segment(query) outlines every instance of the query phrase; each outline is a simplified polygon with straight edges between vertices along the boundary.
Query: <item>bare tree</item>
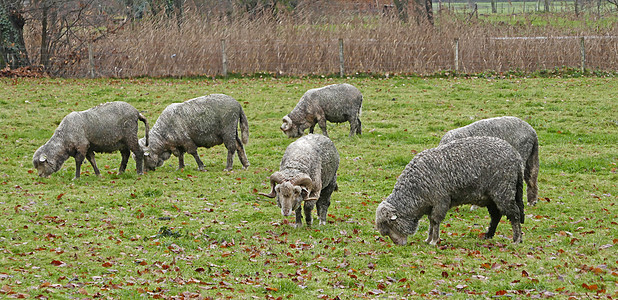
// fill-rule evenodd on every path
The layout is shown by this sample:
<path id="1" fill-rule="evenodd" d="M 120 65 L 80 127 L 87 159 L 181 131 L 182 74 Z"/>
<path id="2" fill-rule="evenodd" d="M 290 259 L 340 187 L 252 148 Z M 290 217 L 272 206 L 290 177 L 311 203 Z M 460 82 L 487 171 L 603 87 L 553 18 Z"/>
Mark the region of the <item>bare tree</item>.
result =
<path id="1" fill-rule="evenodd" d="M 0 62 L 3 66 L 7 65 L 13 68 L 17 68 L 30 65 L 30 61 L 26 49 L 23 32 L 24 26 L 27 23 L 23 13 L 21 0 L 0 0 Z"/>
<path id="2" fill-rule="evenodd" d="M 404 22 L 408 22 L 409 18 L 409 14 L 408 10 L 410 5 L 413 5 L 414 12 L 413 14 L 418 24 L 426 22 L 433 25 L 433 13 L 432 0 L 415 0 L 411 3 L 407 0 L 394 0 L 393 2 L 398 14 L 399 19 Z"/>

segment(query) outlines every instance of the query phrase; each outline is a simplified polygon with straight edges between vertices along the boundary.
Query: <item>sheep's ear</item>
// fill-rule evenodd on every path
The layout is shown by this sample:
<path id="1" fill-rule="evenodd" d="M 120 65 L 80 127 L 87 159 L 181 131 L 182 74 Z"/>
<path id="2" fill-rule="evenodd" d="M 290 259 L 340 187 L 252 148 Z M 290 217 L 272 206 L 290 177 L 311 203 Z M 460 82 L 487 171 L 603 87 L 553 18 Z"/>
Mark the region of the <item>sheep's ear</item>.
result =
<path id="1" fill-rule="evenodd" d="M 47 160 L 47 156 L 45 155 L 44 155 L 40 157 L 39 160 L 41 162 L 45 162 Z"/>
<path id="2" fill-rule="evenodd" d="M 390 220 L 393 221 L 397 219 L 397 217 L 398 216 L 394 215 L 392 216 L 391 216 Z"/>

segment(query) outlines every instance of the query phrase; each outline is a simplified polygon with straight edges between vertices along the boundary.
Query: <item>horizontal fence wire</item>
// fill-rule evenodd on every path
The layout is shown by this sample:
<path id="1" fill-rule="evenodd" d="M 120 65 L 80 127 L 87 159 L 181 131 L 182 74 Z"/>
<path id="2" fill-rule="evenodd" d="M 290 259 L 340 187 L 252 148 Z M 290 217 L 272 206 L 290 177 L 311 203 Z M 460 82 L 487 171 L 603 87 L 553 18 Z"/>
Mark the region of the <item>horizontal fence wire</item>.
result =
<path id="1" fill-rule="evenodd" d="M 227 73 L 246 74 L 267 73 L 292 76 L 340 74 L 340 64 L 338 39 L 315 36 L 303 41 L 287 38 L 258 39 L 252 40 L 229 38 L 225 39 L 204 39 L 189 45 L 166 44 L 163 39 L 151 39 L 148 44 L 133 48 L 127 40 L 115 40 L 92 44 L 92 61 L 85 55 L 65 67 L 63 76 L 78 77 L 89 77 L 94 70 L 94 77 L 185 76 L 223 76 L 222 41 L 226 44 Z M 572 36 L 542 37 L 480 37 L 472 36 L 459 38 L 457 63 L 455 59 L 455 39 L 433 35 L 418 40 L 402 38 L 398 40 L 374 38 L 360 39 L 343 39 L 344 74 L 350 76 L 361 73 L 396 74 L 419 74 L 423 75 L 456 70 L 465 73 L 524 71 L 530 72 L 560 68 L 580 68 L 582 63 L 582 37 Z M 618 72 L 618 36 L 589 36 L 584 38 L 585 69 L 591 71 Z M 147 49 L 151 47 L 159 50 L 154 52 Z"/>

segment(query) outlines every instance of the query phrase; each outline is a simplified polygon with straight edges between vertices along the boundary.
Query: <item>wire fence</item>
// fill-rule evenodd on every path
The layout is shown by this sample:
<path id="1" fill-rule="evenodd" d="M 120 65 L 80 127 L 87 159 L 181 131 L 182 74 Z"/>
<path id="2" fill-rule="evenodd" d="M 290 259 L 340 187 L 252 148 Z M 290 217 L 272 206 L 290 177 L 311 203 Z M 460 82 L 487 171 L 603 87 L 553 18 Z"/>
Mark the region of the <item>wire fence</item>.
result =
<path id="1" fill-rule="evenodd" d="M 81 61 L 72 66 L 72 75 L 78 77 L 196 76 L 225 76 L 229 73 L 244 74 L 268 73 L 280 75 L 326 75 L 339 74 L 343 76 L 362 73 L 397 74 L 432 74 L 448 71 L 467 73 L 523 71 L 530 72 L 560 68 L 570 68 L 593 71 L 617 72 L 618 68 L 618 36 L 596 36 L 516 37 L 469 37 L 447 39 L 436 36 L 414 42 L 403 42 L 396 40 L 364 39 L 325 39 L 309 41 L 294 41 L 282 39 L 270 40 L 236 40 L 232 39 L 206 40 L 187 51 L 170 47 L 161 48 L 156 57 L 150 57 L 147 62 L 140 58 L 140 52 L 130 49 L 109 51 L 109 45 L 99 48 L 95 43 L 89 47 L 89 59 Z"/>

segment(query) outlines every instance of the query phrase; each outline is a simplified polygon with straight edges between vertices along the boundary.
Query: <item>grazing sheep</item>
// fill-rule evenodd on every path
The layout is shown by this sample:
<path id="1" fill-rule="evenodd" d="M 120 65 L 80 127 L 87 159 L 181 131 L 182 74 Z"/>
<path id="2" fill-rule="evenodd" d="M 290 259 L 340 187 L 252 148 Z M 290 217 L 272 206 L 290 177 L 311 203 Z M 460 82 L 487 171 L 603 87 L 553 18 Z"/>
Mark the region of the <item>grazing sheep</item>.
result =
<path id="1" fill-rule="evenodd" d="M 535 205 L 537 202 L 537 196 L 538 190 L 537 181 L 539 169 L 538 140 L 536 131 L 526 122 L 518 118 L 508 116 L 480 120 L 463 127 L 451 130 L 445 134 L 440 142 L 441 145 L 460 138 L 475 136 L 490 136 L 500 138 L 506 141 L 514 147 L 519 153 L 521 157 L 525 162 L 524 177 L 527 187 L 527 200 L 529 205 Z"/>
<path id="2" fill-rule="evenodd" d="M 270 194 L 259 194 L 267 197 L 276 199 L 283 215 L 288 217 L 294 210 L 296 218 L 296 228 L 302 225 L 301 205 L 304 201 L 304 210 L 307 226 L 311 226 L 312 222 L 311 212 L 314 206 L 317 205 L 318 216 L 320 225 L 326 224 L 326 218 L 332 192 L 337 190 L 336 174 L 339 163 L 339 154 L 333 142 L 326 136 L 313 134 L 309 134 L 290 144 L 287 148 L 280 164 L 280 170 L 270 175 L 271 190 Z"/>
<path id="3" fill-rule="evenodd" d="M 194 157 L 200 171 L 204 171 L 204 165 L 198 155 L 197 148 L 202 147 L 209 148 L 223 143 L 228 150 L 226 171 L 232 170 L 234 153 L 238 150 L 238 156 L 245 170 L 249 165 L 243 145 L 248 143 L 248 121 L 240 104 L 232 97 L 221 94 L 213 94 L 188 100 L 182 103 L 175 103 L 166 107 L 157 120 L 150 132 L 150 144 L 146 145 L 143 139 L 139 140 L 144 152 L 144 159 L 147 172 L 153 170 L 162 165 L 173 154 L 179 158 L 179 169 L 184 168 L 184 156 L 185 152 L 190 154 Z M 238 137 L 238 124 L 240 120 L 242 140 Z"/>
<path id="4" fill-rule="evenodd" d="M 281 130 L 285 132 L 288 137 L 298 137 L 303 135 L 305 129 L 309 127 L 309 132 L 313 133 L 316 122 L 320 127 L 324 135 L 328 136 L 327 131 L 326 121 L 337 123 L 350 122 L 350 137 L 356 134 L 361 134 L 361 123 L 360 118 L 363 97 L 359 90 L 355 87 L 349 84 L 335 84 L 315 89 L 311 89 L 303 95 L 294 109 L 287 115 L 283 119 Z"/>
<path id="5" fill-rule="evenodd" d="M 130 155 L 133 151 L 136 164 L 137 174 L 143 174 L 143 152 L 138 144 L 138 120 L 145 123 L 145 142 L 148 143 L 148 126 L 147 119 L 132 106 L 124 101 L 106 103 L 84 111 L 72 112 L 65 116 L 51 138 L 34 153 L 33 164 L 37 170 L 40 177 L 48 177 L 53 173 L 59 170 L 63 164 L 70 156 L 74 157 L 76 164 L 76 170 L 74 179 L 79 179 L 81 166 L 85 157 L 90 162 L 96 175 L 101 175 L 95 160 L 95 152 L 113 152 L 120 150 L 122 157 L 119 173 L 124 173 Z"/>
<path id="6" fill-rule="evenodd" d="M 419 219 L 427 214 L 430 222 L 427 242 L 435 246 L 439 240 L 439 225 L 446 215 L 449 208 L 465 204 L 473 204 L 487 207 L 491 220 L 485 238 L 492 238 L 502 215 L 506 215 L 512 226 L 514 243 L 522 242 L 521 224 L 524 220 L 523 189 L 523 162 L 516 150 L 504 140 L 492 137 L 471 137 L 457 140 L 422 152 L 415 156 L 406 167 L 398 179 L 391 194 L 376 209 L 376 226 L 381 235 L 388 235 L 395 244 L 403 245 L 407 244 L 407 236 L 416 233 Z"/>

